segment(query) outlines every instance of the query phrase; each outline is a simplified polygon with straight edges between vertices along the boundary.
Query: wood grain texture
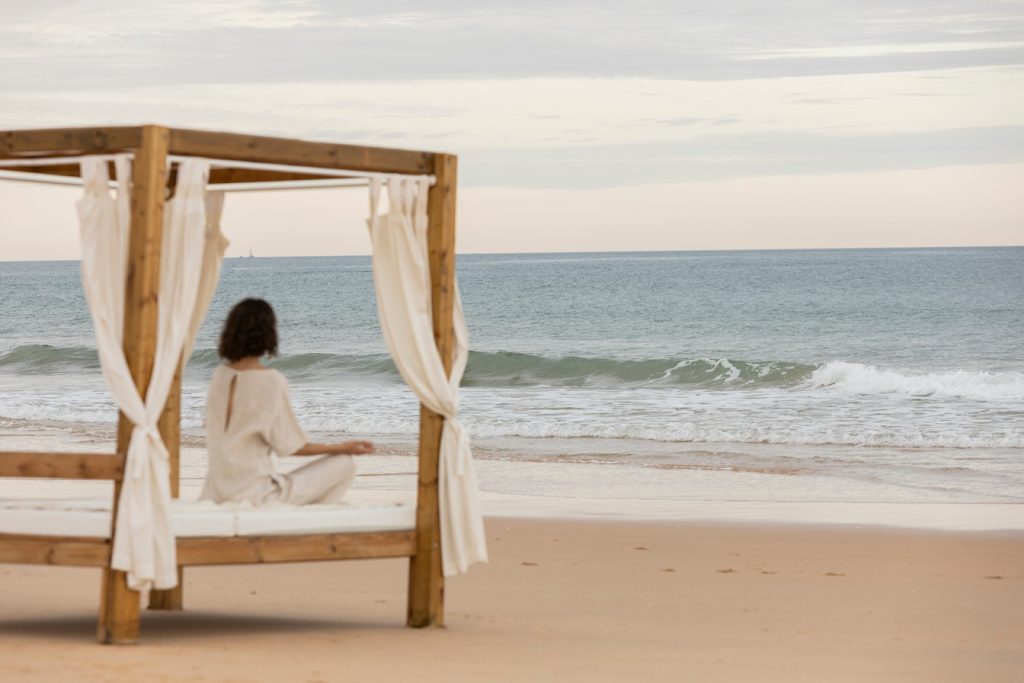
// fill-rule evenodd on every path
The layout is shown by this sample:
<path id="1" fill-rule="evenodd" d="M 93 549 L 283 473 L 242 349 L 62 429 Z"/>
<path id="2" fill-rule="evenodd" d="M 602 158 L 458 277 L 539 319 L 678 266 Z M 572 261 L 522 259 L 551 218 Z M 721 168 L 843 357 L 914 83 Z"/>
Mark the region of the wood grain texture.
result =
<path id="1" fill-rule="evenodd" d="M 155 589 L 150 591 L 150 595 L 148 609 L 162 611 L 180 611 L 184 609 L 184 567 L 180 565 L 177 567 L 178 583 L 174 588 L 168 589 Z"/>
<path id="2" fill-rule="evenodd" d="M 96 127 L 45 129 L 33 129 L 0 131 L 0 159 L 40 156 L 57 156 L 83 154 L 103 154 L 123 152 L 139 147 L 142 141 L 143 127 L 135 126 L 125 126 L 113 127 Z"/>
<path id="3" fill-rule="evenodd" d="M 331 534 L 266 536 L 215 538 L 178 538 L 177 545 L 179 562 L 185 566 L 270 563 L 406 557 L 413 553 L 415 546 L 415 531 L 404 531 Z"/>
<path id="4" fill-rule="evenodd" d="M 0 170 L 21 173 L 67 177 L 80 177 L 80 163 L 60 163 L 51 165 L 37 166 L 0 167 Z M 114 178 L 113 164 L 108 164 L 108 177 Z"/>
<path id="5" fill-rule="evenodd" d="M 181 385 L 184 362 L 182 358 L 179 362 L 169 390 L 168 397 L 158 423 L 158 428 L 169 454 L 169 465 L 170 493 L 173 498 L 178 498 L 180 489 L 180 449 Z M 151 591 L 148 609 L 154 610 L 173 611 L 182 610 L 184 606 L 184 570 L 180 565 L 177 570 L 178 576 L 178 585 L 170 589 L 155 589 Z"/>
<path id="6" fill-rule="evenodd" d="M 111 550 L 109 540 L 102 538 L 93 538 L 0 534 L 0 563 L 37 564 L 68 566 L 103 567 L 109 564 Z"/>
<path id="7" fill-rule="evenodd" d="M 215 184 L 261 183 L 272 182 L 290 182 L 312 180 L 337 180 L 338 176 L 320 174 L 235 168 L 217 168 L 210 171 L 209 182 Z M 33 174 L 80 178 L 80 163 L 56 163 L 51 165 L 39 166 L 27 166 L 12 168 L 0 168 L 2 170 Z M 108 164 L 108 174 L 112 179 L 115 175 L 114 166 L 112 162 Z"/>
<path id="8" fill-rule="evenodd" d="M 418 536 L 416 553 L 410 561 L 408 595 L 407 624 L 413 627 L 444 624 L 444 583 L 441 554 L 438 479 L 440 444 L 444 418 L 421 405 L 416 523 Z M 446 371 L 450 373 L 455 348 L 454 339 L 453 314 L 455 287 L 455 221 L 457 178 L 457 157 L 440 153 L 435 160 L 436 183 L 430 190 L 428 201 L 428 254 L 431 279 L 431 298 L 434 338 Z"/>
<path id="9" fill-rule="evenodd" d="M 178 498 L 180 489 L 180 455 L 181 433 L 180 425 L 181 415 L 181 391 L 182 375 L 184 363 L 182 358 L 178 364 L 169 389 L 167 400 L 158 422 L 158 428 L 169 455 L 170 483 L 170 490 L 172 498 Z"/>
<path id="10" fill-rule="evenodd" d="M 433 173 L 437 155 L 433 152 L 302 140 L 222 132 L 145 126 L 121 126 L 0 131 L 0 159 L 116 153 L 142 149 L 147 130 L 162 130 L 169 136 L 168 151 L 174 155 L 203 157 L 217 159 L 383 173 L 394 173 L 420 175 Z M 316 174 L 242 169 L 220 169 L 212 171 L 211 182 L 263 182 L 275 180 L 304 180 L 317 178 Z M 59 165 L 25 171 L 70 176 L 79 175 L 73 164 Z"/>
<path id="11" fill-rule="evenodd" d="M 170 129 L 170 153 L 178 155 L 198 156 L 219 159 L 385 173 L 428 174 L 433 172 L 435 154 L 428 152 L 297 140 L 293 139 L 185 129 Z"/>
<path id="12" fill-rule="evenodd" d="M 338 176 L 309 173 L 263 170 L 239 168 L 220 168 L 211 170 L 209 183 L 216 184 L 265 183 L 270 182 L 291 182 L 311 180 L 336 180 Z"/>
<path id="13" fill-rule="evenodd" d="M 410 557 L 415 549 L 415 530 L 400 531 L 239 537 L 183 537 L 176 540 L 179 561 L 184 566 L 276 563 Z M 102 538 L 0 534 L 0 563 L 106 567 L 110 562 L 111 544 L 109 539 Z"/>
<path id="14" fill-rule="evenodd" d="M 126 280 L 124 334 L 124 351 L 129 369 L 141 395 L 145 395 L 153 369 L 156 348 L 160 257 L 169 137 L 167 129 L 155 126 L 144 126 L 133 164 L 133 188 L 131 198 L 131 226 L 129 244 L 129 262 Z M 139 629 L 139 594 L 127 588 L 125 573 L 109 568 L 104 570 L 98 637 L 103 643 L 128 643 L 137 641 Z M 127 452 L 133 424 L 120 413 L 118 427 L 118 452 Z M 121 487 L 116 483 L 111 517 L 112 533 L 114 537 Z"/>
<path id="15" fill-rule="evenodd" d="M 56 478 L 94 480 L 113 480 L 118 481 L 122 478 L 124 469 L 124 456 L 117 454 L 74 453 L 16 451 L 0 451 L 0 477 L 47 478 Z"/>
<path id="16" fill-rule="evenodd" d="M 169 454 L 169 463 L 170 493 L 173 498 L 179 498 L 180 482 L 180 427 L 181 405 L 181 381 L 184 362 L 179 361 L 169 392 L 165 407 L 158 422 L 158 428 Z M 177 611 L 184 609 L 184 569 L 179 565 L 177 569 L 178 583 L 173 589 L 155 589 L 150 592 L 148 610 Z"/>

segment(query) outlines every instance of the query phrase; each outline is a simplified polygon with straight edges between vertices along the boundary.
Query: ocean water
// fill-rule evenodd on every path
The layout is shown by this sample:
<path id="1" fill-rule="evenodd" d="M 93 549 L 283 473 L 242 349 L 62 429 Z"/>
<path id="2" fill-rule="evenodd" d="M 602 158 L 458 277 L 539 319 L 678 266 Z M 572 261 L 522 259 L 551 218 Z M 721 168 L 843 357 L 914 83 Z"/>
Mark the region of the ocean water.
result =
<path id="1" fill-rule="evenodd" d="M 1024 248 L 930 249 L 503 255 L 461 255 L 457 265 L 473 348 L 462 390 L 462 412 L 482 462 L 500 463 L 501 476 L 484 482 L 497 492 L 638 499 L 905 502 L 1024 502 Z M 205 382 L 216 363 L 215 339 L 228 307 L 244 296 L 264 296 L 278 311 L 282 355 L 272 363 L 289 377 L 297 412 L 310 431 L 322 438 L 374 437 L 391 454 L 409 453 L 418 426 L 416 402 L 393 368 L 380 337 L 368 257 L 230 259 L 186 373 L 183 403 L 186 443 L 201 447 Z M 110 443 L 114 410 L 99 373 L 77 262 L 1 262 L 0 272 L 0 445 Z"/>

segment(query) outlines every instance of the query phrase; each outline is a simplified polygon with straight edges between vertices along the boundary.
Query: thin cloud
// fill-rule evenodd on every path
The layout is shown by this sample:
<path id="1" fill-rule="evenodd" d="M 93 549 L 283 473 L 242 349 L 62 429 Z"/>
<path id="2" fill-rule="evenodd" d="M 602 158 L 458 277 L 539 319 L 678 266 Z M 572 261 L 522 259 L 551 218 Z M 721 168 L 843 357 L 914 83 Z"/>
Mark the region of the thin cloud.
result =
<path id="1" fill-rule="evenodd" d="M 461 178 L 465 183 L 573 187 L 793 173 L 825 173 L 1015 161 L 1024 145 L 1016 131 L 1024 113 L 1024 4 L 985 0 L 805 0 L 782 3 L 739 0 L 727 4 L 671 0 L 564 2 L 536 0 L 488 4 L 459 0 L 423 4 L 386 0 L 370 3 L 321 0 L 185 0 L 157 5 L 126 0 L 84 3 L 67 0 L 36 0 L 24 3 L 0 0 L 0 128 L 157 120 L 174 125 L 451 151 L 463 155 Z"/>
<path id="2" fill-rule="evenodd" d="M 1024 125 L 1016 126 L 955 129 L 913 134 L 830 135 L 789 133 L 703 137 L 696 140 L 624 145 L 563 146 L 528 149 L 483 149 L 463 151 L 462 183 L 472 186 L 562 187 L 580 189 L 775 175 L 893 171 L 959 165 L 986 165 L 1024 162 Z"/>
<path id="3" fill-rule="evenodd" d="M 105 3 L 50 2 L 6 3 L 0 32 L 0 87 L 20 89 L 82 86 L 86 82 L 121 88 L 150 84 L 241 83 L 287 81 L 529 77 L 647 77 L 701 80 L 722 80 L 977 67 L 1024 63 L 1024 13 L 1019 4 L 954 0 L 939 5 L 923 0 L 897 0 L 885 3 L 848 0 L 768 4 L 749 0 L 720 4 L 670 1 L 632 3 L 627 9 L 613 2 L 547 3 L 534 0 L 485 6 L 469 1 L 432 3 L 429 9 L 411 2 L 272 2 L 268 0 L 186 1 L 165 6 L 113 0 Z"/>

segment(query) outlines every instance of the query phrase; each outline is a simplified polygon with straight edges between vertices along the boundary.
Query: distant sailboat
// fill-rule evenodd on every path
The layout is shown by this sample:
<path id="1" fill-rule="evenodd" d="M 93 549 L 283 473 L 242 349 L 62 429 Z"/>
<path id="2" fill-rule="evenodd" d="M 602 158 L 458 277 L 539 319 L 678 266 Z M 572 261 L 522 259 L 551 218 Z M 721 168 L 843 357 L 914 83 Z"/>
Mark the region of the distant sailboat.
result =
<path id="1" fill-rule="evenodd" d="M 250 249 L 249 258 L 254 258 L 254 256 L 251 247 Z"/>

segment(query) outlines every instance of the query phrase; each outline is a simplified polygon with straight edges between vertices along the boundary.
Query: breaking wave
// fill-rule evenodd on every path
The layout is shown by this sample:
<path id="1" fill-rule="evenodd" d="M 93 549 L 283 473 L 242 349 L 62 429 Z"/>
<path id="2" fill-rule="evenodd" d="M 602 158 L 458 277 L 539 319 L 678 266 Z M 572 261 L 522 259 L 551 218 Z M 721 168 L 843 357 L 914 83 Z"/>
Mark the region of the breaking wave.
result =
<path id="1" fill-rule="evenodd" d="M 928 396 L 985 400 L 1024 399 L 1024 372 L 984 372 L 959 370 L 942 372 L 914 373 L 877 368 L 873 366 L 846 362 L 832 362 L 815 369 L 808 380 L 808 384 L 813 387 L 830 388 L 852 394 L 896 394 L 908 396 Z"/>
<path id="2" fill-rule="evenodd" d="M 738 386 L 761 385 L 793 385 L 810 375 L 816 366 L 780 361 L 752 361 L 704 358 L 683 360 L 671 359 L 619 359 L 577 356 L 550 357 L 516 352 L 488 352 L 472 351 L 463 381 L 466 386 L 527 386 L 548 385 L 573 386 L 658 385 Z M 271 365 L 292 376 L 358 376 L 388 378 L 398 381 L 398 372 L 387 354 L 357 354 L 303 353 L 282 356 L 272 361 Z M 28 374 L 55 374 L 80 371 L 93 371 L 100 368 L 95 350 L 82 347 L 61 348 L 48 345 L 23 345 L 0 355 L 0 370 Z M 192 369 L 212 369 L 219 361 L 215 350 L 197 350 L 189 361 Z"/>
<path id="3" fill-rule="evenodd" d="M 858 363 L 835 361 L 818 365 L 777 360 L 755 361 L 720 358 L 668 359 L 622 359 L 568 355 L 555 357 L 504 351 L 492 352 L 472 351 L 462 384 L 471 387 L 506 387 L 539 386 L 620 388 L 665 386 L 716 389 L 739 389 L 776 388 L 798 390 L 826 390 L 854 395 L 889 394 L 918 397 L 961 398 L 975 400 L 1024 400 L 1024 371 L 991 372 L 959 370 L 932 372 L 919 372 L 882 368 Z M 278 357 L 270 365 L 297 379 L 397 382 L 401 381 L 390 357 L 385 354 L 355 354 L 305 353 Z M 32 344 L 16 347 L 0 355 L 0 371 L 18 374 L 61 374 L 99 371 L 99 364 L 95 349 Z M 215 350 L 196 350 L 190 361 L 191 372 L 210 371 L 219 361 Z"/>

